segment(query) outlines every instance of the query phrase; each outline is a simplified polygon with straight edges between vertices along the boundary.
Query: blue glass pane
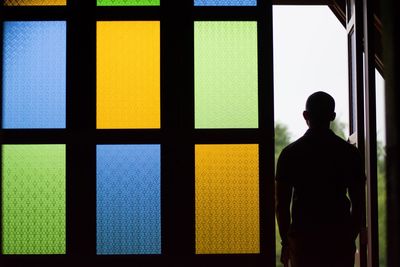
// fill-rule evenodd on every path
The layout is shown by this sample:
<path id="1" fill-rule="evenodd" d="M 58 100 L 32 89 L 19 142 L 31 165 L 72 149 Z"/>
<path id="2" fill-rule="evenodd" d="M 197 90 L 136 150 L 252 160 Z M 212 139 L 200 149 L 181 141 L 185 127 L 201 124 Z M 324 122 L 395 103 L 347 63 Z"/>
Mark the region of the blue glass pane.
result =
<path id="1" fill-rule="evenodd" d="M 66 95 L 66 21 L 56 21 L 46 22 L 42 21 L 26 22 L 4 22 L 3 65 L 3 128 L 65 128 Z"/>
<path id="2" fill-rule="evenodd" d="M 160 145 L 97 145 L 97 254 L 161 254 L 160 195 Z"/>
<path id="3" fill-rule="evenodd" d="M 257 0 L 194 0 L 194 5 L 197 6 L 257 6 Z"/>

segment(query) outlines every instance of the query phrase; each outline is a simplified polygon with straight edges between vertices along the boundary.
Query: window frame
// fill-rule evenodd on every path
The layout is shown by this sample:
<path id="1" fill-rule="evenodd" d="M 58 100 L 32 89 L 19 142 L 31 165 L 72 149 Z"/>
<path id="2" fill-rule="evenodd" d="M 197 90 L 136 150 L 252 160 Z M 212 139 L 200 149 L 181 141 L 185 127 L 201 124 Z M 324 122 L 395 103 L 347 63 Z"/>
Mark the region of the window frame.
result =
<path id="1" fill-rule="evenodd" d="M 250 264 L 256 266 L 275 266 L 274 161 L 273 57 L 272 46 L 272 2 L 259 0 L 256 7 L 195 7 L 192 0 L 178 1 L 161 1 L 160 6 L 142 7 L 96 7 L 96 0 L 67 0 L 67 6 L 11 7 L 0 6 L 0 32 L 3 32 L 3 21 L 16 20 L 62 20 L 67 22 L 66 129 L 0 129 L 1 144 L 66 144 L 66 187 L 67 251 L 66 255 L 0 255 L 0 264 L 39 263 L 46 266 L 78 264 L 84 260 L 91 264 L 121 266 L 131 262 L 150 266 L 169 265 L 183 263 L 198 266 L 218 266 L 222 264 L 237 266 Z M 96 255 L 96 148 L 97 144 L 161 144 L 161 211 L 162 255 Z M 196 144 L 259 144 L 259 154 L 260 254 L 195 255 L 194 148 Z M 113 21 L 124 20 L 160 20 L 161 58 L 161 90 L 161 129 L 96 129 L 96 22 L 103 20 Z M 246 20 L 256 21 L 258 25 L 258 113 L 259 127 L 255 129 L 194 129 L 194 21 L 200 20 L 214 21 L 223 20 L 235 21 Z M 0 62 L 2 62 L 3 51 L 2 40 L 0 40 Z M 0 125 L 2 116 L 0 108 Z"/>

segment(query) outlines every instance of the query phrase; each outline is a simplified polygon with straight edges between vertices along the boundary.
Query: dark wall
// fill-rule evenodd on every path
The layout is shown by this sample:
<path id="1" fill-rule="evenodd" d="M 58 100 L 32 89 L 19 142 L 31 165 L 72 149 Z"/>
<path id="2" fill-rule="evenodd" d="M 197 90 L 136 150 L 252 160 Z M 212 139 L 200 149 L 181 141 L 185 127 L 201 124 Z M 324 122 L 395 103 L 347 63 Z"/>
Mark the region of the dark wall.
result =
<path id="1" fill-rule="evenodd" d="M 387 152 L 387 164 L 388 218 L 388 266 L 400 266 L 400 170 L 400 74 L 400 61 L 399 57 L 400 39 L 400 28 L 395 26 L 400 24 L 400 18 L 396 4 L 397 0 L 381 0 L 381 6 L 383 25 L 383 45 L 385 72 L 384 75 L 386 83 L 386 94 L 385 98 L 386 102 Z"/>

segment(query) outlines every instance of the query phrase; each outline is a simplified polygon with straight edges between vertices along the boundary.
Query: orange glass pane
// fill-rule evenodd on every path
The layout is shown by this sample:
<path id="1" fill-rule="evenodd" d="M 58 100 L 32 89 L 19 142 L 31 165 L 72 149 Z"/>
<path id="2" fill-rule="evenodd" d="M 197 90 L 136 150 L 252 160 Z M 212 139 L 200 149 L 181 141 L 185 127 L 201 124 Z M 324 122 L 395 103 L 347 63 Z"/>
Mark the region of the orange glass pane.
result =
<path id="1" fill-rule="evenodd" d="M 156 21 L 127 21 L 119 22 L 97 22 L 97 128 L 108 129 L 156 128 L 160 128 L 160 23 Z"/>
<path id="2" fill-rule="evenodd" d="M 65 6 L 67 1 L 68 0 L 4 0 L 4 5 L 7 6 Z"/>
<path id="3" fill-rule="evenodd" d="M 196 249 L 196 254 L 214 254 L 259 253 L 260 249 L 259 208 L 259 171 L 258 160 L 259 156 L 258 145 L 195 145 L 195 189 Z"/>

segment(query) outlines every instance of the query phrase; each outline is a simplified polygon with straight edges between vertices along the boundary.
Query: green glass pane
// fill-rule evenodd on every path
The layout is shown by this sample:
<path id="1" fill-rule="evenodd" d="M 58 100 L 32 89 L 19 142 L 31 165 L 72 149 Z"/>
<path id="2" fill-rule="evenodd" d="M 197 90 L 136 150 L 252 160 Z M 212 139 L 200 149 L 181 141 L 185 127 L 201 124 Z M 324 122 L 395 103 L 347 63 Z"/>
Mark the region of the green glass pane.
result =
<path id="1" fill-rule="evenodd" d="M 97 0 L 97 6 L 159 6 L 160 4 L 160 0 Z"/>
<path id="2" fill-rule="evenodd" d="M 195 128 L 258 128 L 258 85 L 257 42 L 257 22 L 224 22 L 195 22 L 194 28 L 195 36 Z"/>
<path id="3" fill-rule="evenodd" d="M 2 250 L 4 254 L 65 254 L 66 248 L 66 213 L 65 178 L 66 174 L 65 163 L 65 145 L 3 145 L 2 150 L 2 230 L 3 237 Z"/>

